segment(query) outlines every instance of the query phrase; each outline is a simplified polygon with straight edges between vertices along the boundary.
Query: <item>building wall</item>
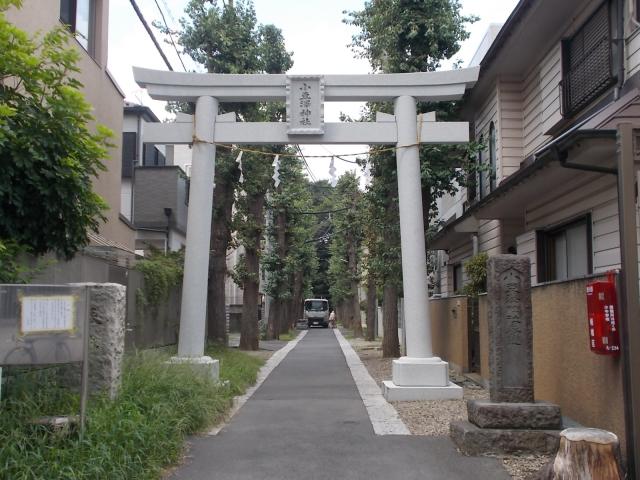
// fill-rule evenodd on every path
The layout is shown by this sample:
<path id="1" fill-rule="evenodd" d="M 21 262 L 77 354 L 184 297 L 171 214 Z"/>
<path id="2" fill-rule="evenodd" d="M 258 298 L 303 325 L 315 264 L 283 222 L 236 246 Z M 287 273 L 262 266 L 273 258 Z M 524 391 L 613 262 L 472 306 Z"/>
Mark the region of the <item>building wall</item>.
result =
<path id="1" fill-rule="evenodd" d="M 545 400 L 560 404 L 563 414 L 586 426 L 605 429 L 614 432 L 624 445 L 624 414 L 621 358 L 597 355 L 590 351 L 586 307 L 586 284 L 588 280 L 582 279 L 573 281 L 539 286 L 532 289 L 535 396 L 537 400 Z"/>
<path id="2" fill-rule="evenodd" d="M 498 184 L 503 179 L 517 171 L 523 158 L 523 100 L 520 82 L 512 80 L 500 79 L 498 83 L 497 95 L 498 101 L 497 124 L 498 147 L 497 149 L 500 168 L 496 179 Z"/>
<path id="3" fill-rule="evenodd" d="M 83 91 L 86 99 L 92 106 L 96 122 L 109 128 L 114 134 L 111 142 L 114 146 L 109 151 L 109 157 L 104 162 L 107 170 L 100 173 L 93 183 L 94 189 L 109 204 L 109 209 L 105 214 L 107 221 L 100 226 L 100 234 L 131 249 L 134 248 L 135 231 L 119 218 L 121 197 L 120 185 L 121 177 L 121 153 L 122 107 L 123 95 L 106 70 L 108 39 L 108 18 L 109 0 L 96 0 L 96 51 L 93 59 L 78 42 L 72 39 L 71 44 L 77 48 L 81 57 L 79 63 L 80 71 L 78 78 L 84 86 Z M 60 6 L 59 0 L 24 0 L 22 9 L 11 8 L 6 15 L 8 20 L 30 33 L 40 31 L 45 32 L 61 25 L 59 20 Z"/>
<path id="4" fill-rule="evenodd" d="M 121 181 L 121 194 L 120 213 L 126 218 L 130 221 L 132 221 L 133 205 L 133 193 L 132 182 L 130 178 L 123 178 Z"/>
<path id="5" fill-rule="evenodd" d="M 135 172 L 134 209 L 134 221 L 136 226 L 147 227 L 166 227 L 167 219 L 163 208 L 172 208 L 171 226 L 186 226 L 186 211 L 184 207 L 184 194 L 186 190 L 180 184 L 185 182 L 178 167 L 136 167 Z"/>
<path id="6" fill-rule="evenodd" d="M 461 373 L 469 370 L 468 320 L 468 300 L 466 296 L 453 296 L 448 298 L 430 299 L 432 343 L 434 354 L 448 361 L 453 368 Z"/>

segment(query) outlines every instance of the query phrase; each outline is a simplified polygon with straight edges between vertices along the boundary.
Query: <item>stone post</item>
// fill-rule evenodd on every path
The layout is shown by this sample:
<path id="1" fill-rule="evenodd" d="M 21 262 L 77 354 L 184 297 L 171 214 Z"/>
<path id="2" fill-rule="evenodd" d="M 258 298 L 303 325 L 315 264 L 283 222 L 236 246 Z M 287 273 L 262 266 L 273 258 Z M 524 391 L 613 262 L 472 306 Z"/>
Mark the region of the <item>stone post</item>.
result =
<path id="1" fill-rule="evenodd" d="M 490 400 L 468 400 L 467 407 L 469 421 L 453 422 L 450 426 L 452 438 L 463 453 L 471 455 L 486 454 L 534 453 L 553 453 L 557 449 L 562 421 L 560 408 L 554 404 L 534 401 L 533 368 L 533 334 L 530 277 L 531 273 L 529 258 L 525 256 L 507 255 L 497 255 L 489 258 L 487 265 L 490 387 Z"/>
<path id="2" fill-rule="evenodd" d="M 529 257 L 510 255 L 498 255 L 490 258 L 487 265 L 488 330 L 489 338 L 490 397 L 492 402 L 533 402 L 533 342 L 530 269 Z"/>
<path id="3" fill-rule="evenodd" d="M 106 393 L 112 400 L 116 397 L 120 388 L 125 348 L 126 296 L 127 287 L 113 283 L 72 283 L 72 287 L 84 287 L 88 288 L 89 318 L 89 331 L 88 352 L 89 368 L 88 385 L 91 393 Z M 70 365 L 65 374 L 65 381 L 77 388 L 81 385 L 75 382 L 79 375 L 79 367 Z"/>
<path id="4" fill-rule="evenodd" d="M 113 283 L 88 284 L 90 307 L 89 330 L 89 387 L 92 392 L 105 392 L 112 399 L 116 397 L 121 384 L 122 366 L 124 357 L 126 306 L 126 287 L 122 285 Z"/>
<path id="5" fill-rule="evenodd" d="M 193 207 L 188 210 L 186 245 L 178 351 L 178 357 L 174 357 L 172 361 L 178 363 L 186 362 L 201 365 L 210 372 L 213 377 L 217 379 L 218 361 L 204 355 L 210 234 L 211 226 L 216 149 L 213 143 L 215 122 L 218 111 L 218 102 L 215 98 L 204 96 L 197 99 L 194 120 L 194 140 L 192 154 L 192 168 L 190 192 L 190 203 Z"/>
<path id="6" fill-rule="evenodd" d="M 432 346 L 424 233 L 420 163 L 419 157 L 416 100 L 410 96 L 400 96 L 395 101 L 395 118 L 397 126 L 397 165 L 403 281 L 404 301 L 404 326 L 406 337 L 406 356 L 393 361 L 393 380 L 383 382 L 384 394 L 388 400 L 405 400 L 462 398 L 463 388 L 449 382 L 448 365 L 439 358 L 433 356 Z"/>

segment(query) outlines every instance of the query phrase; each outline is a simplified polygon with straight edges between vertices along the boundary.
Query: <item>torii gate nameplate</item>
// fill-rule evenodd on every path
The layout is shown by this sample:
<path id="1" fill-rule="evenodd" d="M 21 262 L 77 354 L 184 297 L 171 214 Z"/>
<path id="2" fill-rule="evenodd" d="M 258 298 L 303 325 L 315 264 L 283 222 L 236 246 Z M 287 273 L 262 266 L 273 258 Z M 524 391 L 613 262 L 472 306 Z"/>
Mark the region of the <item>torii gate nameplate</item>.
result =
<path id="1" fill-rule="evenodd" d="M 320 135 L 324 134 L 324 77 L 320 75 L 296 75 L 287 77 L 286 89 L 287 93 L 286 110 L 288 127 L 286 132 L 290 135 Z"/>

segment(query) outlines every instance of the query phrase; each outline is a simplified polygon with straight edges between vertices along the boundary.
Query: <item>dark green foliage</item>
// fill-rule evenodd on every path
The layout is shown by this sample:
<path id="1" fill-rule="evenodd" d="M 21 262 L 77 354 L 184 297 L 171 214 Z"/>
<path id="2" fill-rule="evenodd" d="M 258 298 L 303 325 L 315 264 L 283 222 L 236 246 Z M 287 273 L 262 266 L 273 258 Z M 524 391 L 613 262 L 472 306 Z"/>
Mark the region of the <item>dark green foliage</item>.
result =
<path id="1" fill-rule="evenodd" d="M 317 269 L 312 281 L 312 290 L 314 298 L 327 298 L 333 306 L 333 303 L 330 293 L 330 284 L 328 273 L 330 256 L 329 247 L 330 243 L 329 241 L 332 230 L 331 217 L 331 212 L 314 216 L 316 221 L 313 235 L 318 265 Z M 329 211 L 334 209 L 333 203 L 331 199 L 333 190 L 327 180 L 319 180 L 309 185 L 312 198 L 312 205 L 319 211 Z"/>
<path id="2" fill-rule="evenodd" d="M 68 258 L 88 242 L 87 231 L 97 231 L 107 205 L 92 189 L 92 180 L 104 167 L 100 161 L 107 157 L 107 140 L 111 134 L 106 128 L 98 126 L 96 134 L 89 130 L 89 125 L 93 120 L 91 108 L 80 93 L 81 83 L 74 78 L 78 70 L 79 53 L 67 44 L 70 36 L 61 26 L 43 35 L 32 38 L 8 22 L 2 12 L 11 4 L 15 5 L 20 2 L 1 0 L 0 5 L 0 239 L 10 240 L 26 247 L 31 253 L 38 255 L 51 251 Z"/>
<path id="3" fill-rule="evenodd" d="M 463 293 L 470 296 L 476 296 L 480 293 L 486 292 L 487 270 L 488 253 L 482 252 L 472 257 L 468 262 L 465 263 L 464 267 L 467 278 L 467 282 L 463 288 Z"/>
<path id="4" fill-rule="evenodd" d="M 39 272 L 49 264 L 41 260 L 37 262 L 35 266 L 30 265 L 28 259 L 29 249 L 23 245 L 20 245 L 12 241 L 4 241 L 0 239 L 0 283 L 7 283 L 18 284 L 27 283 Z"/>
<path id="5" fill-rule="evenodd" d="M 362 193 L 359 189 L 359 181 L 354 172 L 348 172 L 340 177 L 332 196 L 332 206 L 334 210 L 341 210 L 332 214 L 332 220 L 333 232 L 331 238 L 329 267 L 328 271 L 330 282 L 330 291 L 332 300 L 335 305 L 353 297 L 353 281 L 359 282 L 361 249 L 363 233 Z"/>
<path id="6" fill-rule="evenodd" d="M 443 59 L 451 58 L 459 49 L 462 41 L 469 37 L 464 24 L 475 22 L 476 18 L 460 15 L 461 5 L 458 0 L 372 0 L 365 2 L 363 10 L 355 12 L 343 12 L 349 15 L 345 22 L 361 29 L 353 38 L 352 45 L 357 55 L 368 60 L 374 70 L 388 73 L 433 71 L 440 67 Z"/>
<path id="7" fill-rule="evenodd" d="M 270 247 L 262 256 L 262 266 L 268 274 L 265 292 L 275 300 L 289 300 L 293 294 L 293 275 L 297 270 L 303 273 L 303 289 L 308 297 L 312 293 L 311 284 L 317 268 L 314 236 L 318 218 L 314 215 L 302 214 L 298 212 L 308 212 L 320 209 L 312 201 L 309 182 L 303 174 L 301 160 L 296 157 L 281 157 L 279 171 L 281 184 L 271 195 L 268 205 L 268 214 L 271 220 L 267 231 Z M 280 234 L 283 235 L 285 248 L 278 250 Z M 278 216 L 283 216 L 285 221 L 278 222 Z"/>
<path id="8" fill-rule="evenodd" d="M 83 442 L 75 432 L 52 433 L 43 427 L 28 426 L 29 420 L 44 415 L 77 414 L 79 398 L 55 380 L 59 378 L 54 368 L 30 372 L 15 369 L 0 404 L 0 477 L 14 480 L 41 479 L 158 479 L 164 468 L 181 460 L 185 436 L 201 431 L 220 420 L 231 405 L 233 396 L 240 394 L 255 381 L 261 360 L 236 351 L 213 345 L 208 352 L 221 360 L 221 380 L 229 380 L 229 385 L 216 384 L 209 378 L 196 373 L 187 365 L 167 365 L 169 352 L 140 352 L 127 359 L 121 392 L 115 401 L 99 398 L 93 398 L 89 405 L 87 430 Z"/>
<path id="9" fill-rule="evenodd" d="M 135 264 L 135 269 L 143 273 L 144 279 L 144 288 L 137 296 L 144 305 L 156 305 L 167 298 L 172 288 L 180 285 L 183 277 L 184 261 L 184 249 L 177 251 L 164 253 L 156 249 L 150 249 L 150 255 L 139 261 Z"/>

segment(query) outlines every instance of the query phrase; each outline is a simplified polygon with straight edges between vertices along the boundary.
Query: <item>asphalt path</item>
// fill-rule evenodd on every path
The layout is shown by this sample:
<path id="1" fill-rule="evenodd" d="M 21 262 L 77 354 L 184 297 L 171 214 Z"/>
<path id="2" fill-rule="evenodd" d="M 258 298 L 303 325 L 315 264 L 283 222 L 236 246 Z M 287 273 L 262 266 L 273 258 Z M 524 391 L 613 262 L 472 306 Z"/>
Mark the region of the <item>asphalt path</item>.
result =
<path id="1" fill-rule="evenodd" d="M 485 479 L 498 480 L 511 478 L 496 459 L 465 457 L 459 454 L 448 437 L 394 436 L 376 436 L 347 364 L 333 332 L 327 329 L 312 329 L 286 357 L 230 422 L 217 436 L 192 437 L 185 463 L 168 477 L 172 480 L 256 480 L 261 479 L 294 480 L 339 479 L 388 480 Z"/>

